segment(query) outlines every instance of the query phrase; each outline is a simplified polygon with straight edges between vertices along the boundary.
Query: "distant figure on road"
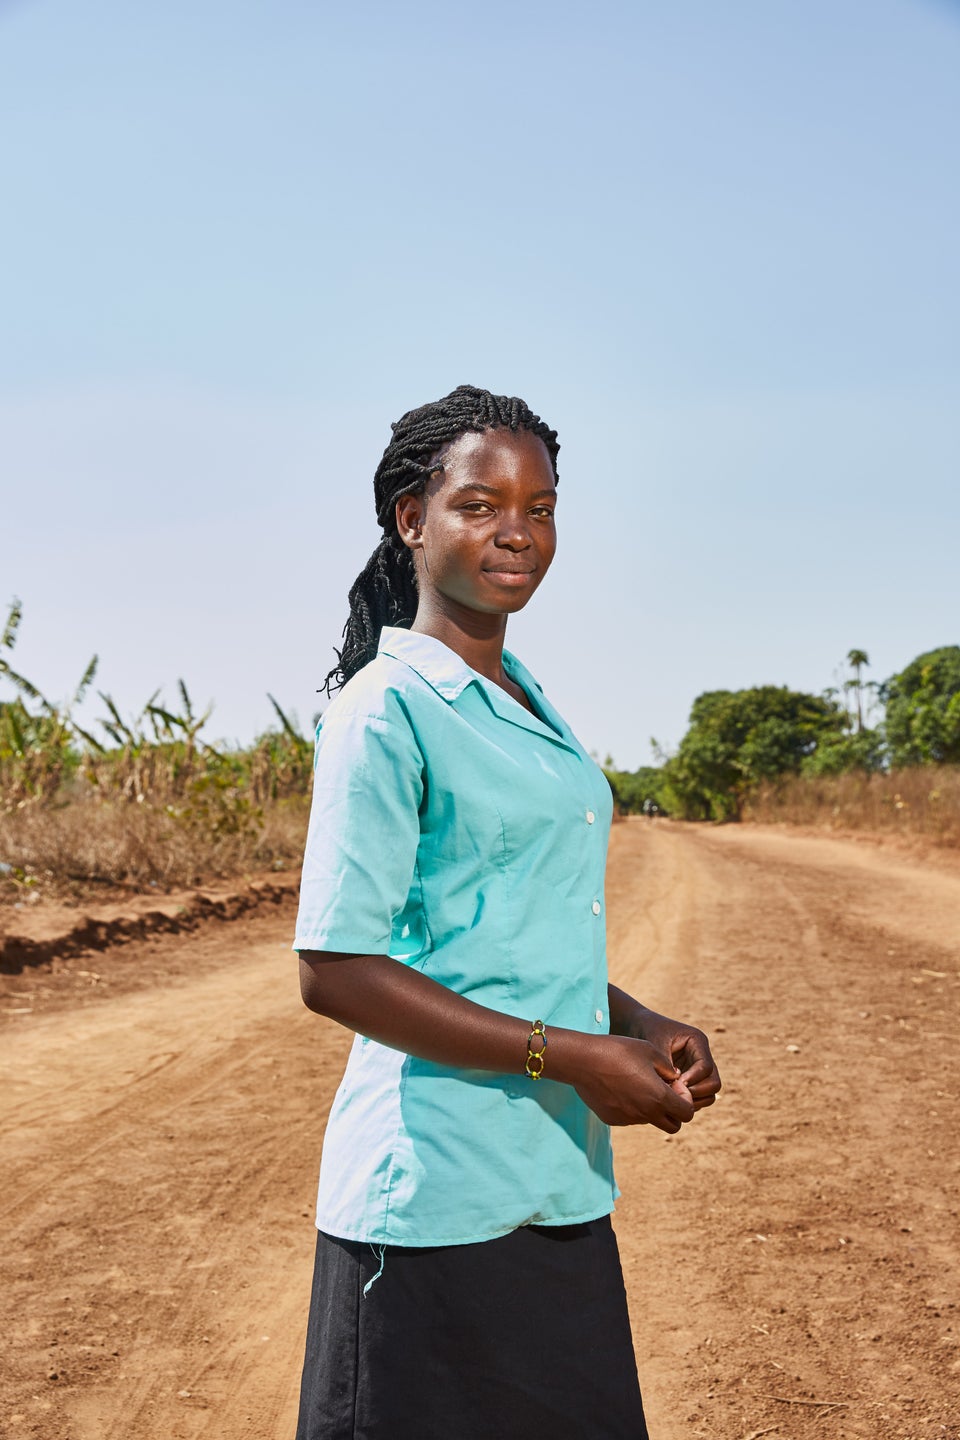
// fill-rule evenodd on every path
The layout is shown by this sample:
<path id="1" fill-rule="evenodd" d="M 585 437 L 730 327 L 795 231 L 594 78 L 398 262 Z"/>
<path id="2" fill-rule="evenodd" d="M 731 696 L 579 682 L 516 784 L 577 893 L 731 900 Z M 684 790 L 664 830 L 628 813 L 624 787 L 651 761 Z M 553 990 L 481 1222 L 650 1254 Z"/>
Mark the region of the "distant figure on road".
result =
<path id="1" fill-rule="evenodd" d="M 503 648 L 507 618 L 527 605 L 549 569 L 556 547 L 557 435 L 520 400 L 462 386 L 397 421 L 373 482 L 382 539 L 350 592 L 350 614 L 328 690 L 340 689 L 318 728 L 315 784 L 296 935 L 304 1002 L 358 1035 L 326 1129 L 317 1206 L 318 1237 L 297 1440 L 642 1440 L 647 1437 L 612 1213 L 616 1196 L 609 1126 L 649 1123 L 671 1135 L 713 1101 L 721 1084 L 703 1032 L 652 1012 L 607 981 L 603 877 L 612 804 L 609 783 L 522 663 Z M 588 555 L 580 568 L 597 584 Z"/>

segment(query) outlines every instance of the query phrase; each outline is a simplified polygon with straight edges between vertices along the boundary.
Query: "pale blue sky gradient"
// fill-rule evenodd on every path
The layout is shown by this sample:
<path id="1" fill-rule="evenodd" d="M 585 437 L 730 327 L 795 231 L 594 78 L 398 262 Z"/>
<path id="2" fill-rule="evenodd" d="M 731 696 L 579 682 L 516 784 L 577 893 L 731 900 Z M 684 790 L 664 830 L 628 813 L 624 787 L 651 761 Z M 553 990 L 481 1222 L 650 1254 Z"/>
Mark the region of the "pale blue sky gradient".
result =
<path id="1" fill-rule="evenodd" d="M 148 8 L 106 0 L 0 0 L 0 604 L 19 594 L 27 611 L 14 661 L 54 696 L 66 695 L 94 649 L 102 654 L 99 681 L 129 711 L 182 674 L 199 700 L 216 700 L 212 732 L 246 740 L 271 721 L 268 689 L 308 725 L 345 616 L 346 590 L 377 540 L 370 480 L 393 418 L 464 381 L 522 394 L 561 433 L 560 550 L 554 571 L 507 637 L 588 745 L 630 767 L 649 759 L 649 736 L 674 745 L 701 690 L 771 682 L 822 690 L 851 646 L 867 648 L 881 679 L 926 648 L 960 641 L 960 83 L 960 4 L 926 0 L 691 0 L 687 3 L 352 4 L 179 0 Z"/>

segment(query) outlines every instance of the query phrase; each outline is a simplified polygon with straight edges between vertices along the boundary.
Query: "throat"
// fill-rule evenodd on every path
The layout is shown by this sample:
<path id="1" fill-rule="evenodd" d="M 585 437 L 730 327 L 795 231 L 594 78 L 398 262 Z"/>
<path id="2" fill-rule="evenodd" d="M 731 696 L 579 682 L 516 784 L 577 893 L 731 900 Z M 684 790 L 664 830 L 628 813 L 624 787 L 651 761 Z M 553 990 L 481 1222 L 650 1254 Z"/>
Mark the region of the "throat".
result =
<path id="1" fill-rule="evenodd" d="M 490 617 L 467 611 L 467 623 L 463 623 L 463 617 L 456 617 L 421 604 L 411 630 L 416 633 L 426 634 L 440 641 L 461 657 L 470 668 L 500 688 L 528 712 L 536 717 L 537 713 L 523 688 L 508 676 L 503 666 L 503 648 L 506 626 L 506 616 Z M 498 622 L 495 628 L 489 624 L 492 617 Z"/>
<path id="2" fill-rule="evenodd" d="M 470 668 L 507 691 L 522 703 L 527 703 L 516 692 L 520 689 L 505 675 L 502 658 L 506 627 L 506 615 L 489 615 L 471 611 L 462 606 L 464 613 L 448 613 L 437 606 L 425 605 L 422 600 L 411 630 L 437 639 L 460 656 Z"/>
<path id="3" fill-rule="evenodd" d="M 494 679 L 495 683 L 530 713 L 536 716 L 536 713 L 525 690 L 510 678 L 501 669 L 501 677 Z"/>

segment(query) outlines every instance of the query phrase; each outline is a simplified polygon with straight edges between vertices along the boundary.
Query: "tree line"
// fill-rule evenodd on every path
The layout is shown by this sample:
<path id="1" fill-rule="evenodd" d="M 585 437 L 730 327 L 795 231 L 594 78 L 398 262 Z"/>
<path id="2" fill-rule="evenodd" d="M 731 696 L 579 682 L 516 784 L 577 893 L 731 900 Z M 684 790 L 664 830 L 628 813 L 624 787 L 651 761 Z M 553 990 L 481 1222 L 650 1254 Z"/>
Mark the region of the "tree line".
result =
<path id="1" fill-rule="evenodd" d="M 676 750 L 656 766 L 642 767 L 634 772 L 618 771 L 610 759 L 604 766 L 619 808 L 626 813 L 663 813 L 691 820 L 738 820 L 752 791 L 763 783 L 794 775 L 824 776 L 853 771 L 869 773 L 930 764 L 960 764 L 960 646 L 953 645 L 925 652 L 896 674 L 879 684 L 862 679 L 870 660 L 864 650 L 851 650 L 846 658 L 851 673 L 842 686 L 817 695 L 770 685 L 734 691 L 709 691 L 697 697 L 691 709 L 688 729 Z M 871 710 L 880 710 L 876 723 L 868 724 L 865 718 Z"/>

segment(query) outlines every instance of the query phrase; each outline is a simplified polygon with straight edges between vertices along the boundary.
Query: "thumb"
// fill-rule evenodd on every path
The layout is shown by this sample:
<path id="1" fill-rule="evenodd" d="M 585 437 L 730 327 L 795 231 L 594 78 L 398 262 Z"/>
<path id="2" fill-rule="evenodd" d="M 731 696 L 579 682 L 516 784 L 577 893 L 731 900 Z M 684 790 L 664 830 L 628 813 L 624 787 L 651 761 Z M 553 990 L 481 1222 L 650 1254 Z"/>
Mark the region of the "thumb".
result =
<path id="1" fill-rule="evenodd" d="M 658 1075 L 669 1084 L 672 1084 L 680 1078 L 680 1071 L 666 1052 L 655 1046 L 651 1046 L 652 1054 L 652 1062 Z"/>

